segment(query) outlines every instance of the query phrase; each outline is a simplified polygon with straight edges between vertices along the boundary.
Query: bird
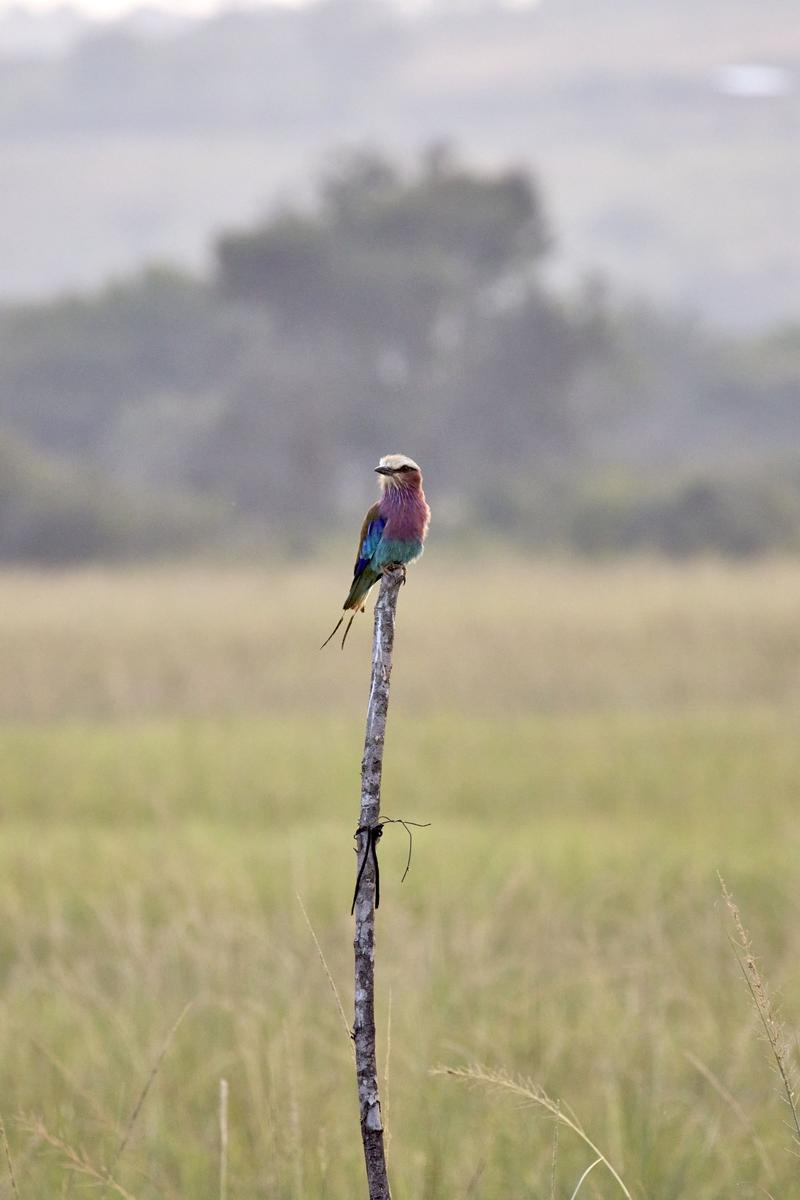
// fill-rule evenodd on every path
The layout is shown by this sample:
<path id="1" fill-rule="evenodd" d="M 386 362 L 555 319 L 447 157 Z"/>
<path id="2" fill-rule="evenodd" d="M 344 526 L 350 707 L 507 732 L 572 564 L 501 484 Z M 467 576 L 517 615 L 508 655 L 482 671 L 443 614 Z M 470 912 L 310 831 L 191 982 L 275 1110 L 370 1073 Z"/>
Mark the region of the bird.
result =
<path id="1" fill-rule="evenodd" d="M 368 511 L 361 529 L 352 585 L 343 606 L 343 614 L 321 648 L 327 645 L 341 626 L 347 613 L 351 613 L 341 644 L 343 649 L 353 621 L 359 610 L 363 612 L 367 597 L 386 567 L 403 566 L 404 575 L 406 566 L 421 557 L 430 521 L 430 512 L 422 486 L 422 472 L 417 463 L 405 454 L 394 453 L 383 456 L 375 470 L 379 475 L 381 497 Z"/>

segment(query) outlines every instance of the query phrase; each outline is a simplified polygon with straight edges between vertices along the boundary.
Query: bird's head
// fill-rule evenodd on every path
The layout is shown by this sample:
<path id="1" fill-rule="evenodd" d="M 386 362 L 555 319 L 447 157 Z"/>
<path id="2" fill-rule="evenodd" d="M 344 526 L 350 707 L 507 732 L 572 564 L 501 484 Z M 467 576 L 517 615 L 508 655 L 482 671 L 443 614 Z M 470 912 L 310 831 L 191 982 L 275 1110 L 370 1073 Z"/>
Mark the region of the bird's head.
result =
<path id="1" fill-rule="evenodd" d="M 400 487 L 408 487 L 417 488 L 421 486 L 422 480 L 422 474 L 420 468 L 416 462 L 406 455 L 402 454 L 390 454 L 382 457 L 375 471 L 379 474 L 382 489 Z"/>

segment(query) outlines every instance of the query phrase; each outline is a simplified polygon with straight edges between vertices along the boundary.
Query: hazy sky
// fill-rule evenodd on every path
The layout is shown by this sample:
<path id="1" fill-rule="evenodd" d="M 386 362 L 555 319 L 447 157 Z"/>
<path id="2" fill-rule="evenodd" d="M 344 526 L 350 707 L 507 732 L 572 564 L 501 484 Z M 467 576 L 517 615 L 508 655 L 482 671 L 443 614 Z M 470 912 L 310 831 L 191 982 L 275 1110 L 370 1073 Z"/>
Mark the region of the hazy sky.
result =
<path id="1" fill-rule="evenodd" d="M 298 7 L 311 2 L 311 0 L 0 0 L 0 14 L 17 6 L 39 12 L 51 11 L 64 7 L 76 9 L 92 17 L 111 19 L 140 8 L 156 8 L 187 16 L 207 15 L 224 9 L 266 6 Z M 424 10 L 432 0 L 395 0 L 396 7 L 412 12 Z M 532 7 L 542 0 L 505 0 L 506 6 L 512 8 Z"/>
<path id="2" fill-rule="evenodd" d="M 251 7 L 261 4 L 280 4 L 286 6 L 297 6 L 306 0 L 247 0 L 237 3 L 233 0 L 67 0 L 66 6 L 74 8 L 91 16 L 112 18 L 138 8 L 149 7 L 159 8 L 186 15 L 201 15 L 232 7 Z M 23 6 L 29 9 L 39 11 L 53 10 L 65 6 L 65 0 L 23 0 Z M 0 0 L 0 13 L 15 6 L 19 0 Z"/>

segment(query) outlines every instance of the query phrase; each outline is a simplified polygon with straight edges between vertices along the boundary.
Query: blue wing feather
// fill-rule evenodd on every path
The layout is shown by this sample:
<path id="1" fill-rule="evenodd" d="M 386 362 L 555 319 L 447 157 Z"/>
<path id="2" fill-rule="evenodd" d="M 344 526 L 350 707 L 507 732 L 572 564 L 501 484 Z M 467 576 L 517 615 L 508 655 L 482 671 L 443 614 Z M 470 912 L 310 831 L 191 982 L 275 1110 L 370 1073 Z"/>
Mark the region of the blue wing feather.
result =
<path id="1" fill-rule="evenodd" d="M 354 570 L 354 579 L 359 576 L 370 562 L 380 542 L 386 523 L 385 518 L 377 515 L 365 521 L 365 528 L 362 532 L 362 539 Z"/>

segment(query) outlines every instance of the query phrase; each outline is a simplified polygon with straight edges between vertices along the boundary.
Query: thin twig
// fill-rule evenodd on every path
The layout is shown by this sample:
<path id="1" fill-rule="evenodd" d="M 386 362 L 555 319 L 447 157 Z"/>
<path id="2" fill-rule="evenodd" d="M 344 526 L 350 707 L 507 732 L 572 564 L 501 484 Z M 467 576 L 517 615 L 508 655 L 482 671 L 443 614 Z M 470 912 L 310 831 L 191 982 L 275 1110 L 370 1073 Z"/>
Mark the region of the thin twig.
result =
<path id="1" fill-rule="evenodd" d="M 713 1071 L 700 1059 L 690 1051 L 684 1050 L 683 1054 L 687 1060 L 708 1083 L 712 1088 L 726 1103 L 742 1125 L 751 1136 L 757 1153 L 764 1169 L 769 1173 L 773 1174 L 773 1166 L 770 1160 L 763 1142 L 757 1133 L 752 1122 L 737 1099 Z"/>
<path id="2" fill-rule="evenodd" d="M 114 1171 L 128 1143 L 138 1117 L 152 1085 L 160 1069 L 168 1049 L 175 1034 L 195 1001 L 189 1001 L 181 1012 L 168 1033 L 155 1062 L 133 1109 L 116 1152 L 108 1170 Z"/>
<path id="3" fill-rule="evenodd" d="M 285 1050 L 286 1072 L 285 1078 L 288 1116 L 289 1120 L 289 1143 L 291 1154 L 291 1163 L 294 1174 L 294 1196 L 301 1197 L 305 1196 L 302 1126 L 301 1110 L 297 1090 L 297 1081 L 298 1073 L 296 1068 L 294 1050 L 288 1022 L 283 1021 L 283 1038 Z"/>
<path id="4" fill-rule="evenodd" d="M 464 1194 L 464 1200 L 467 1200 L 475 1194 L 479 1183 L 485 1171 L 487 1164 L 486 1158 L 482 1158 L 477 1165 L 476 1168 L 468 1182 L 466 1190 Z"/>
<path id="5" fill-rule="evenodd" d="M 326 975 L 335 999 L 348 1042 L 352 1048 L 353 1044 L 352 1033 L 335 981 L 327 963 L 323 950 L 315 932 L 300 894 L 296 892 L 296 897 L 313 940 L 324 971 Z"/>
<path id="6" fill-rule="evenodd" d="M 19 1125 L 54 1149 L 58 1150 L 65 1160 L 69 1170 L 94 1182 L 109 1188 L 124 1200 L 136 1200 L 136 1197 L 114 1178 L 109 1171 L 98 1167 L 87 1157 L 85 1151 L 76 1149 L 57 1135 L 51 1133 L 39 1116 L 22 1119 Z"/>
<path id="7" fill-rule="evenodd" d="M 48 1063 L 56 1069 L 67 1084 L 74 1095 L 80 1097 L 90 1109 L 99 1125 L 107 1129 L 118 1139 L 121 1135 L 119 1123 L 104 1110 L 93 1094 L 83 1087 L 73 1072 L 46 1046 L 33 1037 L 30 1042 L 34 1049 L 46 1059 Z"/>
<path id="8" fill-rule="evenodd" d="M 12 1192 L 16 1200 L 19 1200 L 19 1194 L 17 1186 L 11 1153 L 4 1122 L 2 1116 L 0 1116 L 0 1138 L 2 1141 Z"/>
<path id="9" fill-rule="evenodd" d="M 418 822 L 400 818 L 392 818 L 383 816 L 381 819 L 381 824 L 401 824 L 406 831 L 409 841 L 409 847 L 406 865 L 401 879 L 401 883 L 405 881 L 410 869 L 412 856 L 413 844 L 413 837 L 411 831 L 410 826 L 417 828 L 425 828 L 430 827 L 431 822 Z"/>
<path id="10" fill-rule="evenodd" d="M 219 1082 L 219 1126 L 220 1148 L 219 1191 L 220 1200 L 227 1200 L 228 1139 L 228 1108 L 229 1088 L 228 1081 L 222 1077 Z"/>
<path id="11" fill-rule="evenodd" d="M 385 1154 L 388 1173 L 391 1142 L 390 1109 L 390 1072 L 392 1017 L 392 991 L 390 987 L 388 1001 L 386 1035 L 386 1050 L 384 1064 L 383 1082 L 384 1086 L 384 1104 Z"/>
<path id="12" fill-rule="evenodd" d="M 551 1165 L 550 1190 L 550 1200 L 556 1200 L 558 1153 L 559 1134 L 560 1124 L 557 1118 L 553 1124 L 553 1139 Z M 556 1100 L 556 1107 L 560 1109 L 560 1102 Z"/>

